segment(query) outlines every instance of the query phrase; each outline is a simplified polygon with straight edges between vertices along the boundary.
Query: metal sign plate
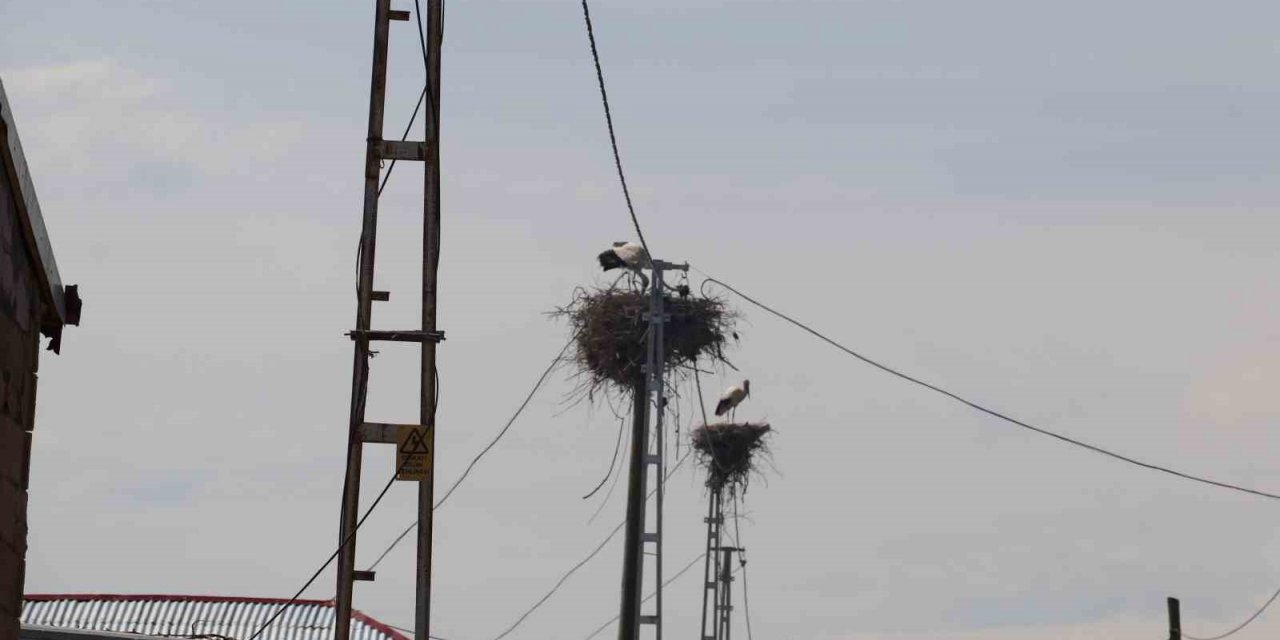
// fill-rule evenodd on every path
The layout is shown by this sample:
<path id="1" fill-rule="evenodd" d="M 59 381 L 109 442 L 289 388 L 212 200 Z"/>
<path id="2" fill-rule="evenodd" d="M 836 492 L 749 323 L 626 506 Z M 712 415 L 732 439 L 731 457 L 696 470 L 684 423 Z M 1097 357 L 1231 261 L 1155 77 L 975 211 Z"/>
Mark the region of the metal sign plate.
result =
<path id="1" fill-rule="evenodd" d="M 423 427 L 415 425 L 399 425 L 396 444 L 397 448 L 397 480 L 414 481 L 424 481 L 429 479 L 433 462 L 434 438 L 434 429 L 430 427 Z"/>

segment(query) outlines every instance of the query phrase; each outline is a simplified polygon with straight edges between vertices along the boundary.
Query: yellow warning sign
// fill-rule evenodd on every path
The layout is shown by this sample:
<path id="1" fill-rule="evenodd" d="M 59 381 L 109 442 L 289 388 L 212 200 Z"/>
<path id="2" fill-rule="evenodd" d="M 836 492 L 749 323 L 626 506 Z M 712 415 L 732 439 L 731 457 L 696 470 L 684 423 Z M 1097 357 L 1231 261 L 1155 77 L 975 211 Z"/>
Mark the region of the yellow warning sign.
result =
<path id="1" fill-rule="evenodd" d="M 424 427 L 413 425 L 399 425 L 397 436 L 397 480 L 418 481 L 427 480 L 430 476 L 433 460 L 434 438 L 434 429 L 430 427 Z"/>

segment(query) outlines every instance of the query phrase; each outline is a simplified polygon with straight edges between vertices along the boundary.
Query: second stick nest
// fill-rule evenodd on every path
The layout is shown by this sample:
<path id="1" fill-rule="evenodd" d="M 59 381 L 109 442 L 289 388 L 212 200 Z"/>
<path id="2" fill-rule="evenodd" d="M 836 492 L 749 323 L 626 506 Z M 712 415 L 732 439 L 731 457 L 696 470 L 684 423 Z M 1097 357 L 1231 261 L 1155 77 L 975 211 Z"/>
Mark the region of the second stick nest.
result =
<path id="1" fill-rule="evenodd" d="M 698 427 L 691 433 L 692 445 L 708 474 L 707 486 L 716 492 L 728 486 L 732 492 L 745 488 L 751 475 L 756 470 L 757 457 L 770 454 L 765 437 L 772 431 L 768 423 L 717 423 Z"/>

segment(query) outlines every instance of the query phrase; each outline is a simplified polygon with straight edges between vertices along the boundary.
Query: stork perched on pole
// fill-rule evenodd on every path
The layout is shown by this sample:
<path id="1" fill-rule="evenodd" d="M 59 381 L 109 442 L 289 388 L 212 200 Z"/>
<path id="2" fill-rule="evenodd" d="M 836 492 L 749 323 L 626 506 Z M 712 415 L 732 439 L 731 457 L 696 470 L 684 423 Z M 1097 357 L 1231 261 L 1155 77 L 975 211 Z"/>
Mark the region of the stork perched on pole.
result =
<path id="1" fill-rule="evenodd" d="M 715 409 L 715 415 L 720 416 L 733 410 L 749 396 L 749 380 L 744 380 L 741 385 L 735 385 L 731 386 L 720 396 L 719 401 Z M 731 414 L 730 420 L 734 420 Z"/>
<path id="2" fill-rule="evenodd" d="M 599 264 L 605 272 L 615 269 L 625 269 L 639 276 L 643 283 L 642 290 L 647 289 L 649 283 L 647 277 L 643 274 L 642 269 L 647 268 L 651 265 L 650 258 L 641 244 L 632 242 L 614 242 L 612 247 L 598 255 Z"/>

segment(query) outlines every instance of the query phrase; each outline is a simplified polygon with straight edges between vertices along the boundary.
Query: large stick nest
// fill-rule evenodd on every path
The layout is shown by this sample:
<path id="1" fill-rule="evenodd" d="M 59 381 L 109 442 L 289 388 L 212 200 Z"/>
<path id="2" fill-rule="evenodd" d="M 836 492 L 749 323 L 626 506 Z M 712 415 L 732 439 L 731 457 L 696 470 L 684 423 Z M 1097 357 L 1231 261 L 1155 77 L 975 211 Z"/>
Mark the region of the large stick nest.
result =
<path id="1" fill-rule="evenodd" d="M 650 293 L 608 287 L 591 291 L 581 290 L 572 303 L 554 314 L 569 318 L 575 337 L 576 347 L 575 362 L 586 377 L 584 385 L 589 396 L 610 385 L 621 391 L 628 391 L 644 377 L 643 367 L 647 360 L 647 337 L 649 326 Z M 723 353 L 727 336 L 734 334 L 735 314 L 718 298 L 664 296 L 664 311 L 668 317 L 664 330 L 665 363 L 668 369 L 693 368 L 701 357 L 713 363 L 726 363 Z"/>
<path id="2" fill-rule="evenodd" d="M 698 427 L 691 434 L 692 445 L 698 456 L 699 462 L 707 469 L 707 487 L 717 491 L 727 487 L 732 491 L 744 490 L 751 476 L 757 469 L 756 462 L 759 456 L 770 455 L 765 437 L 772 431 L 768 423 L 717 423 Z"/>

